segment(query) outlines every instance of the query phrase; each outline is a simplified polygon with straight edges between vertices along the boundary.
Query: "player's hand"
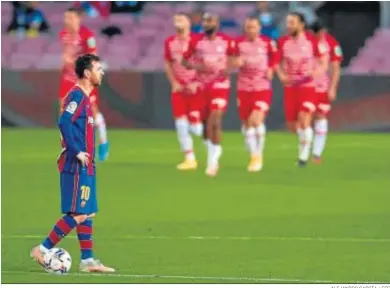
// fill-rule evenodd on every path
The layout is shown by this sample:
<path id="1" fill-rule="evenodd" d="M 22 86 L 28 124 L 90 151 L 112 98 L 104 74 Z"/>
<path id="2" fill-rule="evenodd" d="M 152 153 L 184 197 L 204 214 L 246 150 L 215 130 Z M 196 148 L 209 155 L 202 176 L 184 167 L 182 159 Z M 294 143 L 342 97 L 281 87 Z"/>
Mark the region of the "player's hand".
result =
<path id="1" fill-rule="evenodd" d="M 174 92 L 178 92 L 182 91 L 183 88 L 180 83 L 176 82 L 173 82 L 172 85 L 172 91 Z"/>
<path id="2" fill-rule="evenodd" d="M 287 75 L 283 73 L 284 74 L 280 74 L 279 77 L 280 82 L 285 85 L 291 84 L 291 80 Z"/>
<path id="3" fill-rule="evenodd" d="M 329 101 L 333 102 L 336 98 L 336 89 L 332 88 L 330 88 L 330 90 L 328 92 L 328 97 Z"/>
<path id="4" fill-rule="evenodd" d="M 237 57 L 234 61 L 234 65 L 239 68 L 243 66 L 244 65 L 244 61 L 242 57 Z"/>
<path id="5" fill-rule="evenodd" d="M 189 90 L 191 94 L 196 94 L 197 91 L 199 87 L 199 83 L 193 82 L 195 83 L 192 83 L 188 84 L 186 88 Z"/>
<path id="6" fill-rule="evenodd" d="M 273 76 L 274 74 L 272 69 L 268 69 L 266 76 L 267 80 L 273 81 L 271 80 L 273 80 Z"/>
<path id="7" fill-rule="evenodd" d="M 90 159 L 90 155 L 88 153 L 84 152 L 81 152 L 76 156 L 79 161 L 80 161 L 83 166 L 88 166 Z"/>

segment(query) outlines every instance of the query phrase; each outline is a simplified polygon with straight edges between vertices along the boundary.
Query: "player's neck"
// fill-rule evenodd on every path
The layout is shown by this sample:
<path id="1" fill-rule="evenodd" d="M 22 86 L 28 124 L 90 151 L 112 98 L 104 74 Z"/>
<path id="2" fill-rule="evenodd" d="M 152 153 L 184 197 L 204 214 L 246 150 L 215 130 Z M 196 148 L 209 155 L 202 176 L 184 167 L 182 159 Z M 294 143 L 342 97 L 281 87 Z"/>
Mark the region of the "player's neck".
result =
<path id="1" fill-rule="evenodd" d="M 302 36 L 303 38 L 304 32 L 305 31 L 301 31 L 299 32 L 295 35 L 291 36 L 295 39 L 300 39 Z"/>
<path id="2" fill-rule="evenodd" d="M 182 32 L 178 32 L 177 35 L 178 38 L 183 40 L 188 38 L 188 37 L 190 33 L 189 31 L 184 31 Z"/>
<path id="3" fill-rule="evenodd" d="M 207 33 L 206 36 L 207 38 L 211 40 L 212 40 L 216 39 L 217 35 L 217 32 L 213 32 L 215 33 L 208 35 Z"/>
<path id="4" fill-rule="evenodd" d="M 254 42 L 257 38 L 256 36 L 251 36 L 247 35 L 246 37 L 250 42 Z"/>
<path id="5" fill-rule="evenodd" d="M 93 86 L 88 80 L 84 79 L 80 79 L 76 84 L 76 86 L 77 86 L 83 91 L 86 96 L 89 96 L 91 93 L 94 87 Z"/>

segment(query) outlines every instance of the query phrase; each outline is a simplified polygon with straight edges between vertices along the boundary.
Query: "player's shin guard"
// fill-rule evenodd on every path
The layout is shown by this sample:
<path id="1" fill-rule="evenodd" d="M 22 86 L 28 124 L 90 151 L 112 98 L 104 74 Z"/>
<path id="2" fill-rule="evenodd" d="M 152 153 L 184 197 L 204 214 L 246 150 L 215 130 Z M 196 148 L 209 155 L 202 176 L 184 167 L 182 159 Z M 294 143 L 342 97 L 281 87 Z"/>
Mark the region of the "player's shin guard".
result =
<path id="1" fill-rule="evenodd" d="M 261 123 L 256 129 L 257 141 L 258 139 L 257 146 L 257 152 L 260 157 L 261 155 L 262 157 L 265 146 L 266 132 L 266 127 L 264 123 Z"/>
<path id="2" fill-rule="evenodd" d="M 92 238 L 93 232 L 93 222 L 91 219 L 87 219 L 86 221 L 82 223 L 77 225 L 76 228 L 77 236 L 79 241 L 81 253 L 81 260 L 84 260 L 93 258 L 93 242 Z"/>
<path id="3" fill-rule="evenodd" d="M 192 134 L 199 137 L 203 135 L 203 127 L 202 123 L 198 122 L 200 123 L 191 123 L 190 126 L 190 130 Z"/>
<path id="4" fill-rule="evenodd" d="M 252 157 L 257 156 L 257 142 L 256 133 L 256 129 L 252 127 L 249 128 L 245 130 L 245 138 L 246 144 Z"/>
<path id="5" fill-rule="evenodd" d="M 41 245 L 41 249 L 51 249 L 56 245 L 64 238 L 76 227 L 77 223 L 73 217 L 69 215 L 65 215 L 57 222 L 47 238 L 43 241 Z"/>
<path id="6" fill-rule="evenodd" d="M 191 136 L 189 132 L 189 125 L 187 119 L 176 119 L 175 122 L 177 133 L 179 143 L 182 150 L 185 153 L 186 159 L 191 160 L 195 160 L 195 155 L 193 151 L 193 141 Z"/>
<path id="7" fill-rule="evenodd" d="M 95 121 L 97 127 L 99 132 L 99 140 L 101 144 L 107 143 L 107 132 L 105 120 L 102 114 L 101 113 L 97 113 Z"/>
<path id="8" fill-rule="evenodd" d="M 208 146 L 208 166 L 211 167 L 216 166 L 219 164 L 219 160 L 222 154 L 222 146 L 219 144 L 210 143 Z"/>
<path id="9" fill-rule="evenodd" d="M 313 139 L 313 129 L 310 127 L 306 127 L 308 128 L 302 129 L 302 138 L 300 139 L 301 143 L 301 148 L 299 154 L 299 160 L 305 162 L 307 161 L 310 155 L 311 146 Z"/>
<path id="10" fill-rule="evenodd" d="M 326 142 L 328 130 L 328 123 L 327 119 L 320 119 L 315 121 L 314 127 L 315 133 L 313 145 L 313 150 L 312 152 L 315 157 L 321 157 L 322 154 L 324 150 Z"/>

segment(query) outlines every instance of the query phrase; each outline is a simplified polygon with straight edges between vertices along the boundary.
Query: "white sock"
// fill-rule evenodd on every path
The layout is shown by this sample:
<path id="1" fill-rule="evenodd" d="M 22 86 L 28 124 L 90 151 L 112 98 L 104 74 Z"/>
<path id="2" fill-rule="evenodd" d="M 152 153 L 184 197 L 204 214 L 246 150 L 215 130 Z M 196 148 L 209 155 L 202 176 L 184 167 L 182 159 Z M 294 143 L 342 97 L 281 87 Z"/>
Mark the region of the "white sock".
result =
<path id="1" fill-rule="evenodd" d="M 314 156 L 320 157 L 322 154 L 324 150 L 326 142 L 328 130 L 328 120 L 326 119 L 320 119 L 316 121 L 315 122 L 314 127 L 315 133 L 313 145 L 313 150 L 312 152 Z"/>
<path id="2" fill-rule="evenodd" d="M 303 145 L 302 144 L 304 141 L 304 136 L 303 129 L 299 128 L 297 128 L 297 132 L 299 143 L 299 154 L 301 153 Z"/>
<path id="3" fill-rule="evenodd" d="M 190 125 L 190 130 L 193 135 L 198 136 L 202 136 L 203 132 L 203 127 L 202 123 L 195 123 Z"/>
<path id="4" fill-rule="evenodd" d="M 48 249 L 41 244 L 39 247 L 40 252 L 44 254 L 45 254 L 50 250 Z"/>
<path id="5" fill-rule="evenodd" d="M 95 123 L 98 129 L 99 133 L 99 135 L 100 143 L 105 144 L 103 143 L 107 143 L 107 133 L 106 124 L 103 115 L 100 113 L 99 112 L 96 116 Z"/>
<path id="6" fill-rule="evenodd" d="M 257 154 L 257 144 L 256 129 L 252 127 L 251 127 L 247 129 L 245 133 L 245 141 L 249 151 L 250 155 L 253 156 Z"/>
<path id="7" fill-rule="evenodd" d="M 81 262 L 84 263 L 88 263 L 93 261 L 95 259 L 91 258 L 86 258 L 88 259 L 82 259 Z"/>
<path id="8" fill-rule="evenodd" d="M 307 128 L 302 130 L 302 139 L 299 140 L 302 141 L 301 147 L 299 155 L 299 160 L 306 161 L 309 159 L 311 146 L 313 139 L 313 129 L 310 127 Z"/>
<path id="9" fill-rule="evenodd" d="M 258 141 L 257 146 L 257 150 L 259 156 L 263 155 L 263 152 L 265 147 L 266 131 L 266 127 L 264 123 L 261 123 L 256 129 L 257 139 Z"/>
<path id="10" fill-rule="evenodd" d="M 175 122 L 177 133 L 178 141 L 182 150 L 185 154 L 186 159 L 191 160 L 195 160 L 195 155 L 193 151 L 193 141 L 191 136 L 189 132 L 189 125 L 187 119 L 176 119 Z"/>
<path id="11" fill-rule="evenodd" d="M 222 146 L 218 144 L 214 144 L 210 142 L 211 144 L 209 145 L 208 154 L 208 166 L 214 166 L 219 164 L 219 160 L 222 154 Z"/>

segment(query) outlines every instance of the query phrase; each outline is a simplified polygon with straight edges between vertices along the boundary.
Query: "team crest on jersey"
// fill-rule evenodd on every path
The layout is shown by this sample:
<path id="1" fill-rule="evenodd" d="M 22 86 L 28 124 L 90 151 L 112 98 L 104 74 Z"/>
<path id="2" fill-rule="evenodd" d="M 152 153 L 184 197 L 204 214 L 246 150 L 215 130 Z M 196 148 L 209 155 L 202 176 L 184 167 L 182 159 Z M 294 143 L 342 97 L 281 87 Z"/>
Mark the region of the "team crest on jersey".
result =
<path id="1" fill-rule="evenodd" d="M 90 37 L 89 39 L 88 37 L 87 44 L 89 48 L 95 48 L 96 44 L 96 41 L 94 37 Z"/>
<path id="2" fill-rule="evenodd" d="M 342 50 L 340 46 L 336 46 L 334 49 L 335 55 L 339 57 L 343 55 Z"/>
<path id="3" fill-rule="evenodd" d="M 88 124 L 94 124 L 94 118 L 91 116 L 89 116 L 88 119 Z"/>
<path id="4" fill-rule="evenodd" d="M 69 103 L 66 109 L 66 111 L 70 113 L 70 114 L 74 114 L 76 110 L 78 105 L 77 104 L 75 101 L 73 101 Z"/>

